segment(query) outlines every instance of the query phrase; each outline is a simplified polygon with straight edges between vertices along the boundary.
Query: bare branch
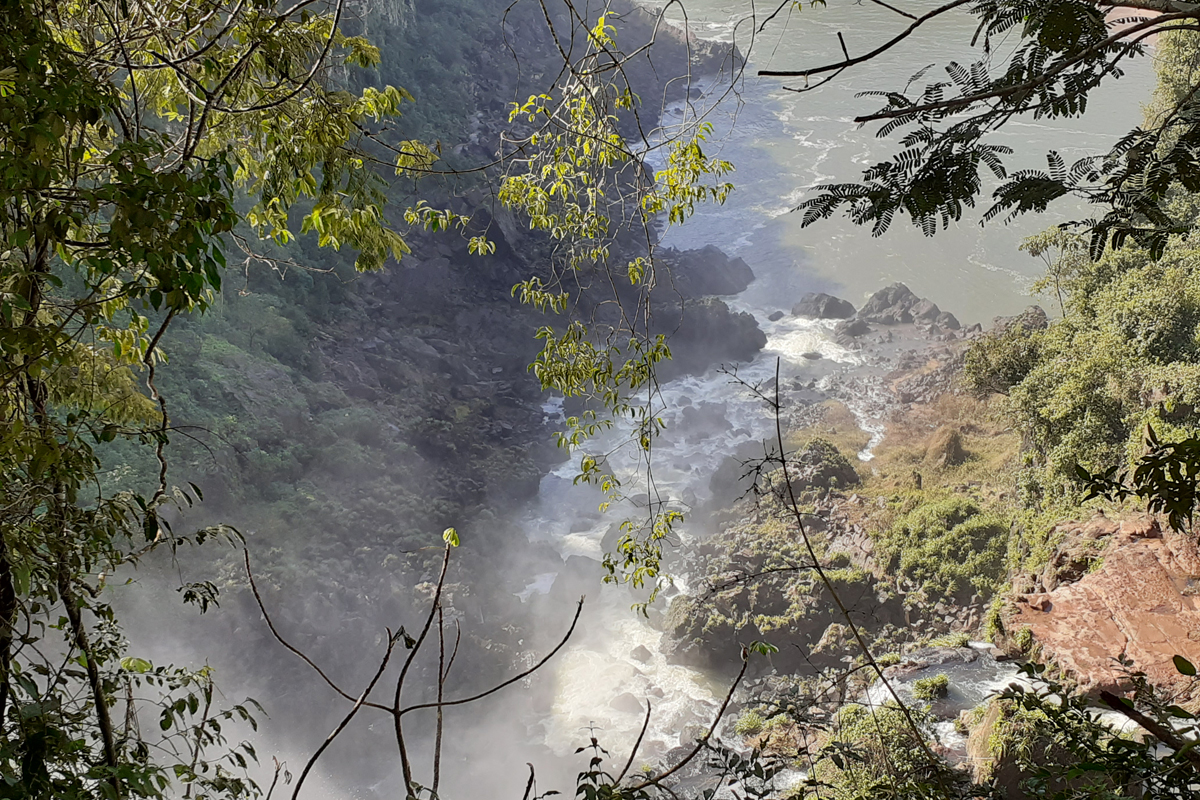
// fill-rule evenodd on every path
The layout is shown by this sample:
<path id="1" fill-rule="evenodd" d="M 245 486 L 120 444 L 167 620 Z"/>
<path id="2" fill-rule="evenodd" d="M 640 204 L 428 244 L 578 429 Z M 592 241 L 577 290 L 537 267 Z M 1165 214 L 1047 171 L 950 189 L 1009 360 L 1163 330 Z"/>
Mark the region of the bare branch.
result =
<path id="1" fill-rule="evenodd" d="M 804 77 L 836 71 L 868 61 L 891 49 L 909 37 L 923 24 L 956 8 L 966 5 L 975 0 L 953 0 L 953 1 L 929 12 L 916 19 L 908 28 L 879 47 L 859 57 L 848 58 L 843 61 L 806 70 L 779 71 L 775 70 L 758 70 L 758 76 L 777 77 Z"/>
<path id="2" fill-rule="evenodd" d="M 402 716 L 410 712 L 423 709 L 454 706 L 467 704 L 480 700 L 501 690 L 534 673 L 543 666 L 564 647 L 573 634 L 581 613 L 584 601 L 582 596 L 577 604 L 576 612 L 569 628 L 558 644 L 544 657 L 528 669 L 497 685 L 481 693 L 460 699 L 442 702 L 418 704 L 400 709 L 397 714 L 397 720 Z"/>
<path id="3" fill-rule="evenodd" d="M 614 784 L 620 784 L 630 769 L 634 761 L 639 748 L 647 730 L 651 716 L 652 708 L 651 703 L 647 699 L 647 708 L 642 728 L 630 752 L 629 757 L 624 767 L 614 781 Z"/>
<path id="4" fill-rule="evenodd" d="M 706 746 L 724 716 L 733 695 L 745 674 L 749 663 L 749 656 L 745 654 L 742 666 L 737 676 L 731 685 L 706 734 L 698 740 L 696 745 L 688 755 L 662 774 L 630 787 L 629 791 L 634 792 L 652 785 L 659 785 L 661 781 L 683 768 L 688 763 Z"/>
<path id="5" fill-rule="evenodd" d="M 345 699 L 355 702 L 355 698 L 343 690 L 332 681 L 323 670 L 304 653 L 284 639 L 278 631 L 266 609 L 256 584 L 251 568 L 248 550 L 243 551 L 246 570 L 252 592 L 258 606 L 270 631 L 276 640 L 290 652 L 297 656 L 309 666 L 339 695 Z"/>
<path id="6" fill-rule="evenodd" d="M 389 630 L 388 645 L 384 656 L 371 680 L 355 702 L 353 706 L 341 722 L 325 739 L 306 764 L 298 779 L 292 795 L 292 800 L 297 800 L 301 787 L 312 768 L 323 753 L 352 720 L 365 703 L 367 698 L 384 673 L 399 637 Z"/>
<path id="7" fill-rule="evenodd" d="M 1132 704 L 1120 697 L 1108 691 L 1102 691 L 1099 696 L 1109 708 L 1122 714 L 1142 727 L 1151 734 L 1163 744 L 1185 758 L 1195 766 L 1200 766 L 1200 754 L 1194 748 L 1194 743 L 1186 743 L 1167 727 L 1157 722 L 1135 708 Z"/>

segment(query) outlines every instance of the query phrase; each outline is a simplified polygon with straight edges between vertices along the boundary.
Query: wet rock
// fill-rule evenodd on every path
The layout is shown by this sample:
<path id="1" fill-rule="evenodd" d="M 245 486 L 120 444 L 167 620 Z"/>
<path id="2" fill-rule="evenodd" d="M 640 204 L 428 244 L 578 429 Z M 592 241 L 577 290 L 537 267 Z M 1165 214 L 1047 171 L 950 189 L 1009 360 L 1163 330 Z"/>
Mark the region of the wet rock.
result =
<path id="1" fill-rule="evenodd" d="M 971 647 L 928 647 L 914 651 L 906 655 L 903 661 L 884 670 L 884 676 L 890 679 L 906 680 L 930 668 L 954 664 L 967 664 L 975 662 L 979 657 L 979 653 Z"/>
<path id="2" fill-rule="evenodd" d="M 643 703 L 632 693 L 627 692 L 618 696 L 611 701 L 609 705 L 612 709 L 625 713 L 642 714 L 646 711 Z"/>
<path id="3" fill-rule="evenodd" d="M 708 297 L 698 300 L 689 300 L 673 310 L 660 309 L 655 313 L 656 332 L 671 334 L 672 359 L 659 364 L 659 378 L 665 381 L 683 374 L 703 372 L 714 364 L 747 361 L 753 358 L 766 344 L 766 337 L 751 314 L 733 311 L 722 301 L 714 297 Z"/>
<path id="4" fill-rule="evenodd" d="M 855 316 L 855 307 L 847 301 L 825 293 L 806 293 L 792 309 L 792 315 L 824 319 L 847 319 Z"/>
<path id="5" fill-rule="evenodd" d="M 961 328 L 961 324 L 953 314 L 948 312 L 942 312 L 937 317 L 935 321 L 938 326 L 949 331 L 956 331 Z"/>
<path id="6" fill-rule="evenodd" d="M 630 652 L 630 656 L 634 659 L 640 662 L 645 663 L 651 660 L 652 654 L 649 649 L 642 645 L 639 645 Z"/>
<path id="7" fill-rule="evenodd" d="M 713 295 L 731 295 L 743 292 L 754 279 L 753 272 L 743 259 L 729 256 L 712 244 L 701 249 L 680 251 L 673 248 L 660 248 L 657 252 L 657 257 L 670 271 L 671 282 L 676 290 L 686 297 L 696 298 Z"/>
<path id="8" fill-rule="evenodd" d="M 922 304 L 929 302 L 917 297 L 904 283 L 898 283 L 874 293 L 858 313 L 858 319 L 888 325 L 910 323 L 914 321 L 913 308 L 920 306 L 920 310 L 925 314 L 930 310 Z M 935 305 L 928 303 L 934 310 L 934 317 L 938 316 Z"/>
<path id="9" fill-rule="evenodd" d="M 926 299 L 921 299 L 910 308 L 909 312 L 914 321 L 934 321 L 942 314 L 937 305 Z"/>
<path id="10" fill-rule="evenodd" d="M 869 333 L 871 329 L 869 324 L 865 321 L 861 319 L 848 320 L 838 324 L 833 331 L 835 337 L 839 339 L 842 337 L 857 338 Z"/>
<path id="11" fill-rule="evenodd" d="M 810 351 L 802 354 L 802 357 L 809 360 L 819 360 L 824 357 L 820 352 Z"/>
<path id="12" fill-rule="evenodd" d="M 783 311 L 775 311 L 768 316 L 768 320 L 773 322 L 782 319 L 785 315 Z"/>
<path id="13" fill-rule="evenodd" d="M 753 485 L 755 466 L 769 455 L 779 452 L 774 445 L 763 441 L 740 442 L 733 453 L 724 458 L 709 480 L 709 489 L 713 506 L 717 508 L 724 508 L 747 493 Z"/>

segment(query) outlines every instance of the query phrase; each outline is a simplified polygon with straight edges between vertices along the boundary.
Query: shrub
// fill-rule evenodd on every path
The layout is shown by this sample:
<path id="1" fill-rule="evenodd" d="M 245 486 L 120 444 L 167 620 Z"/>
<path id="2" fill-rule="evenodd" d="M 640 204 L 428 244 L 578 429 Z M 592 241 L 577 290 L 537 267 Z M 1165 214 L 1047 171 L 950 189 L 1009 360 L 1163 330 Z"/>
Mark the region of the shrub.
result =
<path id="1" fill-rule="evenodd" d="M 945 634 L 930 641 L 930 646 L 939 647 L 965 648 L 970 646 L 970 638 L 968 634 L 963 632 Z"/>
<path id="2" fill-rule="evenodd" d="M 756 735 L 762 732 L 766 723 L 762 715 L 757 711 L 753 709 L 748 709 L 742 713 L 734 725 L 734 729 L 737 734 L 744 737 L 748 737 Z"/>
<path id="3" fill-rule="evenodd" d="M 925 596 L 962 596 L 972 590 L 988 596 L 998 589 L 1002 577 L 1009 525 L 1004 519 L 984 511 L 972 501 L 958 496 L 918 506 L 899 518 L 889 530 L 877 537 L 878 552 L 888 571 L 916 583 Z"/>
<path id="4" fill-rule="evenodd" d="M 944 672 L 937 675 L 918 679 L 912 685 L 913 696 L 918 700 L 931 701 L 947 697 L 949 693 L 949 678 Z"/>

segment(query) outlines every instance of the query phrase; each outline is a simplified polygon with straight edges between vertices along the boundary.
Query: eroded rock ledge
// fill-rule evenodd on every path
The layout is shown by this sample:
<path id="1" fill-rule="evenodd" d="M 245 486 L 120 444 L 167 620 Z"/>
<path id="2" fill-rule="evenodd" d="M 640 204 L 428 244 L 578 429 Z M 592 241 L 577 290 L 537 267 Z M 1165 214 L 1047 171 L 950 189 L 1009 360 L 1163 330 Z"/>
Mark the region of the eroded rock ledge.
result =
<path id="1" fill-rule="evenodd" d="M 1122 692 L 1131 687 L 1126 670 L 1142 671 L 1153 685 L 1183 694 L 1186 701 L 1200 699 L 1190 680 L 1178 672 L 1171 661 L 1176 654 L 1200 664 L 1200 558 L 1194 541 L 1169 529 L 1156 518 L 1142 515 L 1118 522 L 1099 515 L 1086 522 L 1063 526 L 1065 536 L 1048 570 L 1022 587 L 1031 591 L 1017 595 L 1005 623 L 1008 647 L 1029 646 L 1029 639 L 1041 649 L 1041 654 L 1072 675 L 1084 690 Z M 1080 573 L 1080 565 L 1089 552 L 1098 568 Z"/>

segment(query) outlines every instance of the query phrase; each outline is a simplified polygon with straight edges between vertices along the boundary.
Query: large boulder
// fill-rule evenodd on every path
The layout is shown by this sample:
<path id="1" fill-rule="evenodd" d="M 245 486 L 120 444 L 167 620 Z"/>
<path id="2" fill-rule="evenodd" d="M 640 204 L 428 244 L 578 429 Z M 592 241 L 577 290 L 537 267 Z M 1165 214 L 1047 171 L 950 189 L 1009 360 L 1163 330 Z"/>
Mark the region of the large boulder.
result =
<path id="1" fill-rule="evenodd" d="M 940 312 L 935 305 L 918 297 L 904 283 L 896 283 L 874 293 L 858 313 L 859 319 L 886 325 L 909 323 L 914 321 L 914 310 L 923 315 L 933 314 L 931 318 L 936 318 Z"/>
<path id="2" fill-rule="evenodd" d="M 1181 700 L 1196 701 L 1197 688 L 1174 667 L 1173 658 L 1178 655 L 1200 664 L 1200 557 L 1192 539 L 1164 528 L 1154 517 L 1126 519 L 1104 549 L 1092 550 L 1103 558 L 1101 567 L 1068 584 L 1059 583 L 1053 590 L 1019 595 L 1003 626 L 1010 645 L 1025 647 L 1036 643 L 1042 654 L 1071 675 L 1084 690 L 1121 692 L 1130 689 L 1129 679 L 1118 659 L 1124 658 L 1155 686 L 1177 693 Z"/>
<path id="3" fill-rule="evenodd" d="M 871 331 L 870 325 L 864 319 L 850 319 L 838 323 L 833 330 L 833 337 L 836 342 L 843 347 L 852 348 L 859 346 L 855 341 Z"/>
<path id="4" fill-rule="evenodd" d="M 925 466 L 932 468 L 951 467 L 960 465 L 966 461 L 969 455 L 964 445 L 961 431 L 953 426 L 946 425 L 938 428 L 930 438 L 926 446 L 925 459 Z"/>
<path id="5" fill-rule="evenodd" d="M 702 373 L 712 366 L 720 364 L 747 361 L 753 358 L 766 344 L 767 338 L 751 314 L 733 311 L 722 301 L 713 296 L 696 300 L 688 300 L 670 312 L 656 312 L 655 322 L 657 330 L 669 335 L 672 359 L 659 365 L 659 378 L 668 379 L 683 374 Z"/>
<path id="6" fill-rule="evenodd" d="M 710 245 L 700 249 L 684 250 L 665 248 L 658 250 L 657 258 L 669 269 L 672 288 L 686 298 L 696 298 L 713 295 L 731 295 L 743 292 L 754 279 L 754 273 L 743 259 L 729 256 L 717 247 Z"/>
<path id="7" fill-rule="evenodd" d="M 996 336 L 1001 336 L 1008 332 L 1018 329 L 1028 332 L 1044 330 L 1048 328 L 1049 322 L 1047 315 L 1043 309 L 1036 305 L 1031 305 L 1018 315 L 1005 317 L 1001 316 L 994 318 L 991 333 Z"/>
<path id="8" fill-rule="evenodd" d="M 819 438 L 813 438 L 789 462 L 789 471 L 793 490 L 799 493 L 805 490 L 827 490 L 842 489 L 857 485 L 861 482 L 857 473 L 847 458 L 829 441 Z"/>
<path id="9" fill-rule="evenodd" d="M 855 315 L 855 307 L 847 301 L 825 293 L 806 293 L 797 304 L 793 306 L 792 311 L 793 316 L 802 316 L 820 319 L 847 319 Z"/>

